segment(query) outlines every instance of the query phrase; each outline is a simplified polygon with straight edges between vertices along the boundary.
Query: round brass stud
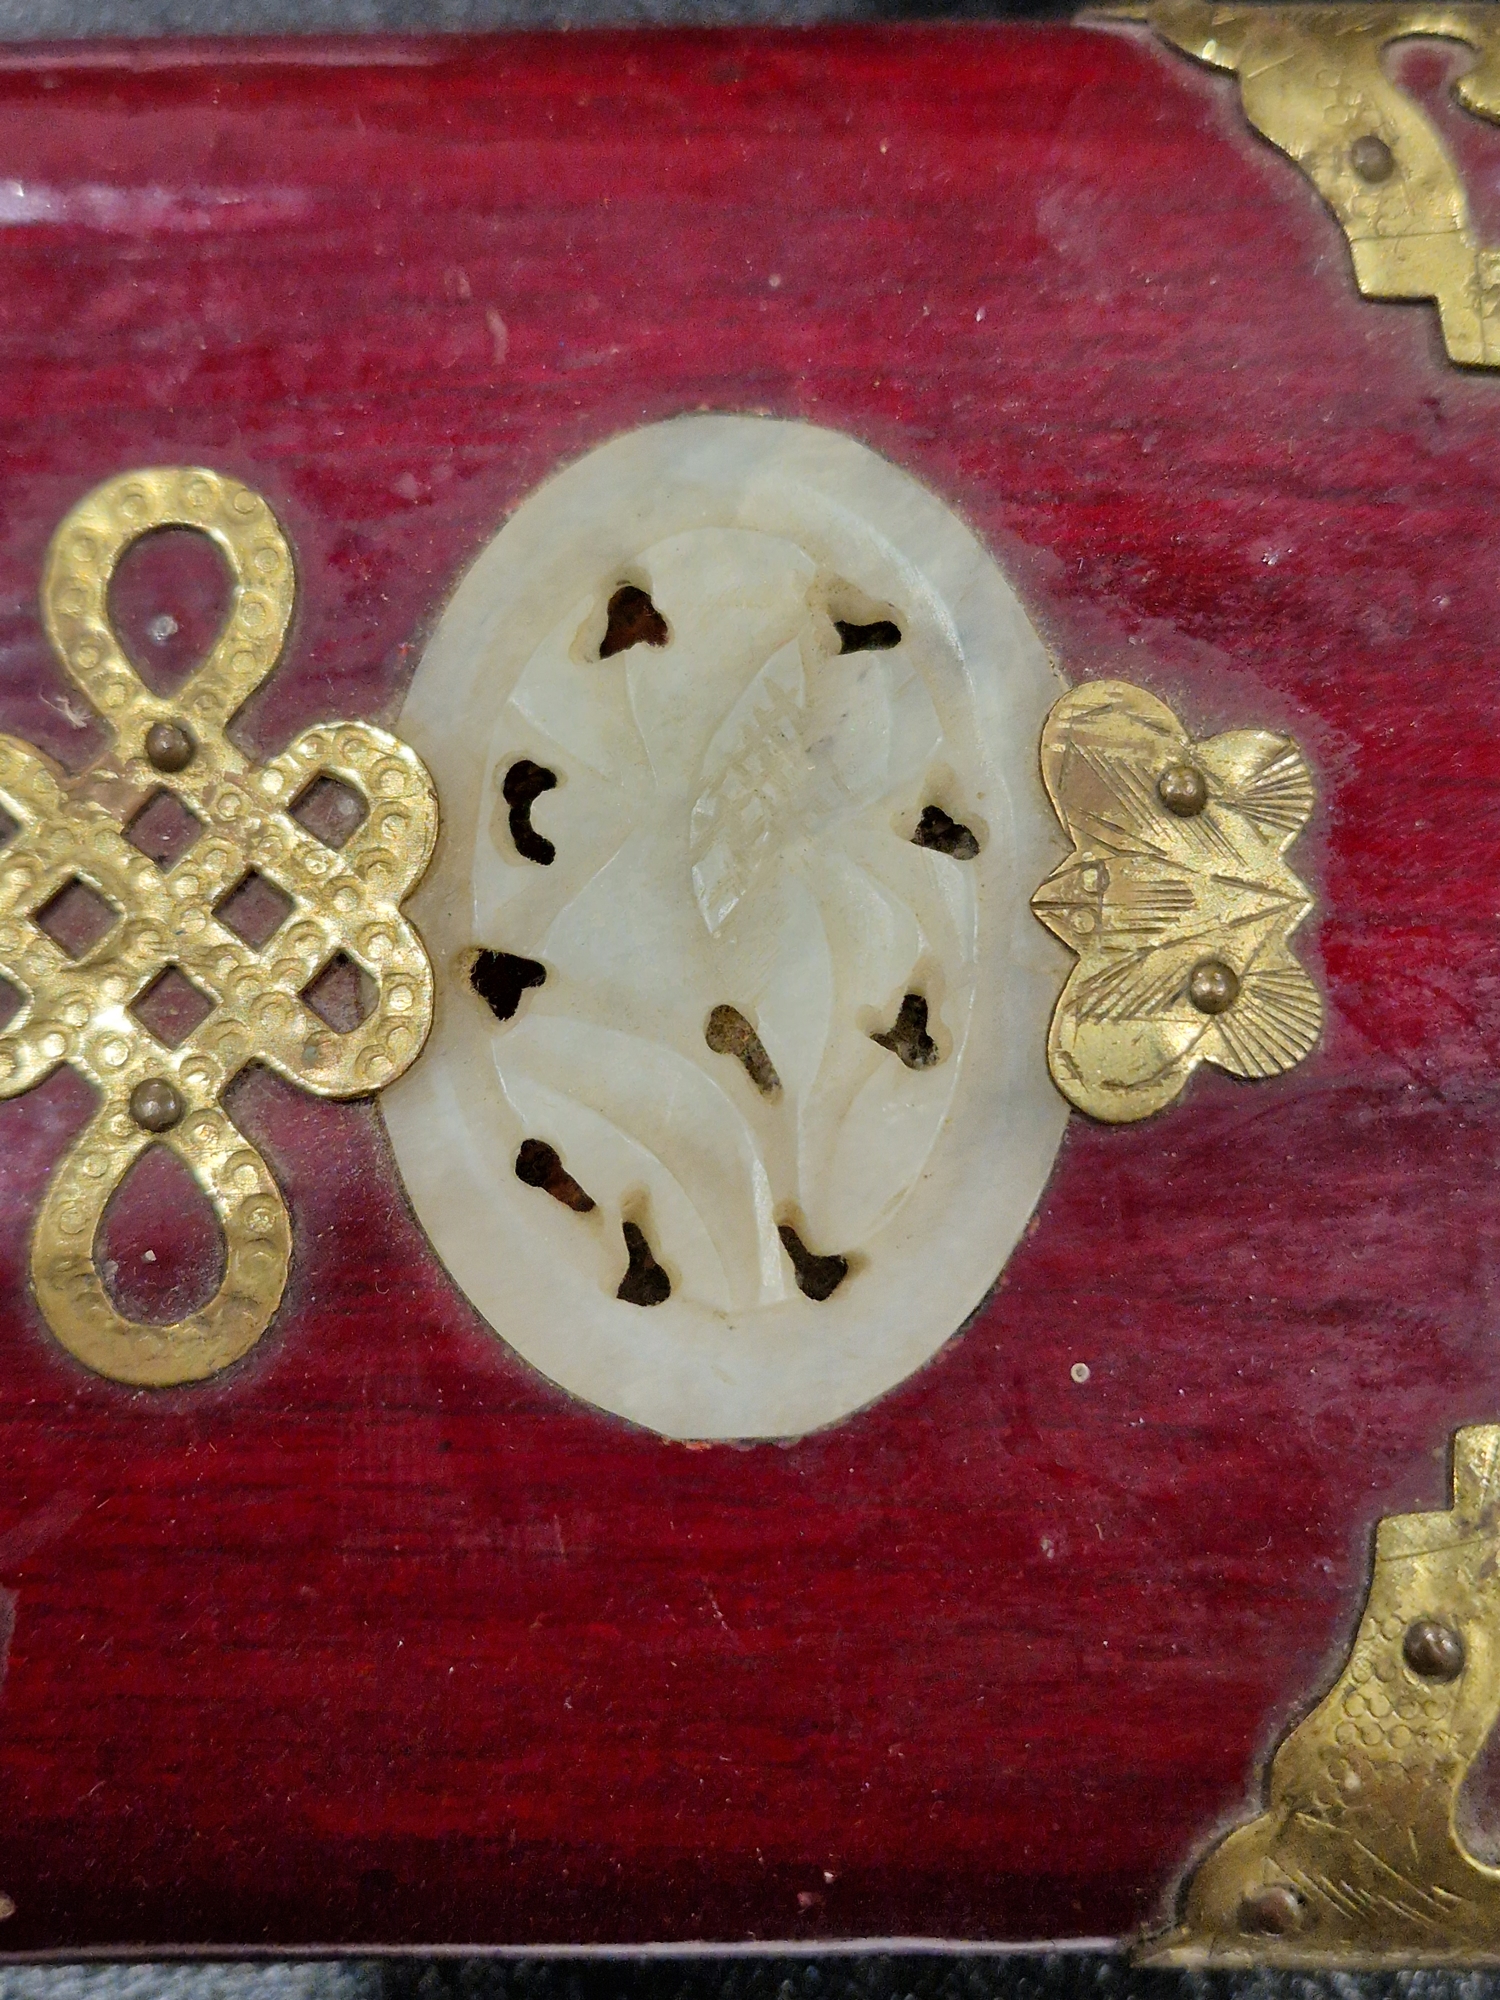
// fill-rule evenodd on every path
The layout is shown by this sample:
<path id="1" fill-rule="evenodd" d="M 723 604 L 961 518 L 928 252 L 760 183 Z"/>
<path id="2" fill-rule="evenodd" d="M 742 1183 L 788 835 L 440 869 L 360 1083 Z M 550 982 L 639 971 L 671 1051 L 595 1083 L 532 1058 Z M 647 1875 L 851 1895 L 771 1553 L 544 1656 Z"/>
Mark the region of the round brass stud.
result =
<path id="1" fill-rule="evenodd" d="M 137 1084 L 131 1093 L 129 1104 L 130 1114 L 137 1124 L 147 1131 L 160 1132 L 170 1129 L 180 1121 L 184 1108 L 180 1094 L 172 1084 L 163 1078 L 148 1078 Z"/>
<path id="2" fill-rule="evenodd" d="M 146 756 L 155 769 L 165 772 L 179 772 L 191 762 L 196 748 L 193 738 L 185 728 L 174 722 L 157 721 L 147 730 L 145 741 Z"/>
<path id="3" fill-rule="evenodd" d="M 1239 1904 L 1238 1921 L 1241 1931 L 1263 1935 L 1285 1936 L 1297 1930 L 1302 1923 L 1304 1907 L 1300 1898 L 1290 1889 L 1283 1885 L 1275 1884 L 1247 1893 Z"/>
<path id="4" fill-rule="evenodd" d="M 1355 138 L 1349 149 L 1350 164 L 1356 175 L 1367 184 L 1376 185 L 1388 181 L 1395 169 L 1395 157 L 1389 145 L 1375 134 L 1364 134 Z"/>
<path id="5" fill-rule="evenodd" d="M 1192 817 L 1202 812 L 1209 798 L 1205 776 L 1197 767 L 1185 762 L 1174 762 L 1166 766 L 1158 778 L 1156 790 L 1161 803 L 1177 817 Z"/>
<path id="6" fill-rule="evenodd" d="M 1426 1679 L 1447 1682 L 1456 1678 L 1465 1666 L 1465 1650 L 1462 1639 L 1456 1631 L 1436 1620 L 1423 1618 L 1409 1626 L 1403 1638 L 1402 1651 L 1405 1662 L 1411 1671 Z"/>
<path id="7" fill-rule="evenodd" d="M 1233 969 L 1222 961 L 1210 958 L 1201 961 L 1192 968 L 1188 983 L 1188 997 L 1193 1007 L 1201 1013 L 1212 1016 L 1224 1013 L 1234 1004 L 1240 992 L 1240 981 Z"/>

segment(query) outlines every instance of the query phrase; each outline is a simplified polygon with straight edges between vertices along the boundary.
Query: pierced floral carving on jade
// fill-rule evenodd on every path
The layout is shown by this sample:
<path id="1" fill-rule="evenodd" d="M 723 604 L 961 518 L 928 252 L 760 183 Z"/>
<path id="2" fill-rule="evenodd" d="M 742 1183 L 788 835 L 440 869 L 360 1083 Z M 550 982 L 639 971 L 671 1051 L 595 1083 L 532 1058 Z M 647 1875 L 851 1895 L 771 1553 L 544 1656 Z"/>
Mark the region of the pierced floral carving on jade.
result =
<path id="1" fill-rule="evenodd" d="M 549 483 L 523 505 L 461 587 L 419 671 L 402 721 L 432 763 L 445 804 L 445 847 L 415 912 L 441 969 L 434 1044 L 387 1114 L 407 1186 L 441 1256 L 494 1328 L 544 1372 L 587 1399 L 673 1435 L 782 1435 L 824 1424 L 886 1390 L 926 1359 L 983 1298 L 1036 1201 L 1064 1123 L 1044 1067 L 1045 1023 L 1056 988 L 1056 948 L 1027 928 L 1026 893 L 1058 853 L 1035 750 L 1058 680 L 1003 577 L 966 529 L 918 484 L 851 440 L 796 424 L 718 417 L 683 419 L 617 439 Z"/>

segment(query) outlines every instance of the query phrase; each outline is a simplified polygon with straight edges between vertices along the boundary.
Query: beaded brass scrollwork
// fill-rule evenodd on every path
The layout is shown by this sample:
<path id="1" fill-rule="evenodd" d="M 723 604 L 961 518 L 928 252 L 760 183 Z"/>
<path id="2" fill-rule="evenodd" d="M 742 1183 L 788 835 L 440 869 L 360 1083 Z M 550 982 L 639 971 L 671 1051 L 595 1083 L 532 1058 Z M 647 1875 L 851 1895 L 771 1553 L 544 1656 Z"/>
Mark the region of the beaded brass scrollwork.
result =
<path id="1" fill-rule="evenodd" d="M 219 1102 L 229 1082 L 254 1061 L 318 1096 L 370 1093 L 401 1074 L 420 1049 L 430 1023 L 433 977 L 421 942 L 397 906 L 423 872 L 436 835 L 436 801 L 427 771 L 411 750 L 385 731 L 361 722 L 311 727 L 278 756 L 256 765 L 230 743 L 225 726 L 279 661 L 294 603 L 292 550 L 264 499 L 237 481 L 196 467 L 131 472 L 94 490 L 63 520 L 48 551 L 41 594 L 47 632 L 65 669 L 114 733 L 108 749 L 73 776 L 26 742 L 0 735 L 0 804 L 17 828 L 0 852 L 0 971 L 21 997 L 20 1009 L 0 1037 L 0 1097 L 25 1092 L 66 1062 L 98 1091 L 95 1115 L 55 1169 L 33 1232 L 30 1273 L 41 1310 L 57 1339 L 87 1367 L 121 1382 L 158 1387 L 204 1379 L 242 1357 L 269 1325 L 287 1281 L 291 1243 L 288 1213 L 271 1171 Z M 93 1241 L 110 1197 L 150 1144 L 168 1146 L 200 1185 L 224 1233 L 224 1278 L 214 1298 L 175 1324 L 135 1323 L 118 1312 L 94 1264 Z M 226 623 L 205 660 L 169 699 L 150 692 L 131 666 L 109 621 L 109 583 L 125 550 L 142 536 L 169 525 L 198 529 L 218 545 L 234 580 Z M 134 814 L 165 789 L 204 827 L 189 851 L 163 870 L 125 837 Z M 350 1033 L 335 1032 L 301 997 L 341 952 L 373 982 L 374 1008 Z M 145 1028 L 132 1009 L 169 967 L 191 982 L 211 1011 L 173 1048 Z M 115 914 L 106 934 L 75 960 L 36 920 L 55 895 L 80 881 Z M 322 775 L 353 789 L 367 812 L 341 850 L 328 846 L 290 814 L 300 795 Z M 251 872 L 266 878 L 294 907 L 259 951 L 215 914 Z"/>

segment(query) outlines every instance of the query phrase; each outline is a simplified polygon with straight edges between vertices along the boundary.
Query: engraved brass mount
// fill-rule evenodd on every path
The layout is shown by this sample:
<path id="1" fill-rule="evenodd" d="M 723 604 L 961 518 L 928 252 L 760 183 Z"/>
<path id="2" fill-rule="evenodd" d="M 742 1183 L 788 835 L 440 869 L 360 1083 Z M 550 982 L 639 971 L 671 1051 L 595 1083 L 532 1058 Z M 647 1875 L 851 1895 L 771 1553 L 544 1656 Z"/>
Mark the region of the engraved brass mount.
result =
<path id="1" fill-rule="evenodd" d="M 1244 1078 L 1267 1078 L 1296 1064 L 1316 1045 L 1324 1018 L 1319 994 L 1287 943 L 1313 901 L 1283 857 L 1313 810 L 1313 786 L 1307 765 L 1290 739 L 1264 731 L 1236 731 L 1194 743 L 1167 705 L 1129 683 L 1102 681 L 1079 685 L 1054 706 L 1044 727 L 1041 752 L 1044 781 L 1074 850 L 1031 899 L 1035 915 L 1079 957 L 1055 1010 L 1047 1043 L 1053 1081 L 1075 1107 L 1106 1122 L 1130 1122 L 1165 1108 L 1203 1061 Z"/>
<path id="2" fill-rule="evenodd" d="M 1398 1966 L 1454 1959 L 1500 1962 L 1500 1869 L 1479 1863 L 1465 1848 L 1454 1821 L 1459 1792 L 1500 1711 L 1500 1425 L 1462 1429 L 1454 1441 L 1452 1511 L 1388 1518 L 1379 1524 L 1370 1593 L 1348 1661 L 1330 1692 L 1284 1741 L 1272 1762 L 1266 1811 L 1231 1834 L 1200 1865 L 1188 1885 L 1180 1927 L 1143 1947 L 1144 1962 L 1160 1965 Z"/>
<path id="3" fill-rule="evenodd" d="M 1211 0 L 1148 0 L 1148 4 L 1108 7 L 1108 17 L 1146 21 L 1161 37 L 1188 55 L 1238 75 L 1244 112 L 1252 126 L 1300 167 L 1335 215 L 1348 239 L 1358 288 L 1369 299 L 1435 301 L 1448 356 L 1458 364 L 1500 367 L 1500 248 L 1482 245 L 1472 223 L 1461 175 L 1441 137 L 1419 105 L 1387 77 L 1381 63 L 1388 45 L 1404 37 L 1431 36 L 1454 40 L 1475 51 L 1480 60 L 1454 87 L 1461 105 L 1481 117 L 1500 121 L 1500 11 L 1491 4 L 1214 5 Z"/>
<path id="4" fill-rule="evenodd" d="M 292 551 L 264 499 L 240 483 L 199 468 L 130 472 L 90 493 L 59 526 L 46 561 L 41 597 L 48 634 L 67 672 L 111 729 L 112 743 L 76 775 L 24 742 L 0 735 L 0 803 L 15 829 L 0 851 L 0 970 L 21 1001 L 0 1039 L 0 1097 L 20 1094 L 69 1063 L 98 1093 L 93 1117 L 55 1169 L 33 1231 L 30 1275 L 50 1330 L 87 1367 L 122 1382 L 156 1387 L 203 1379 L 242 1357 L 270 1324 L 288 1277 L 292 1235 L 284 1202 L 266 1162 L 227 1116 L 220 1098 L 236 1074 L 255 1061 L 314 1094 L 339 1098 L 374 1091 L 397 1076 L 420 1050 L 431 1018 L 432 977 L 424 949 L 397 906 L 427 864 L 438 820 L 431 781 L 414 752 L 383 730 L 360 722 L 308 728 L 281 755 L 256 765 L 230 742 L 225 726 L 279 660 L 294 603 Z M 131 1322 L 115 1306 L 94 1263 L 93 1242 L 110 1198 L 150 1144 L 168 1146 L 201 1186 L 225 1237 L 225 1274 L 215 1297 L 174 1324 Z M 234 578 L 228 617 L 207 658 L 169 699 L 150 693 L 129 662 L 109 621 L 109 582 L 127 547 L 168 525 L 197 529 L 215 542 Z M 302 996 L 341 953 L 372 983 L 374 1007 L 350 1033 L 333 1032 Z M 200 823 L 203 832 L 172 866 L 161 868 L 126 837 L 133 818 L 163 790 Z M 321 776 L 350 788 L 364 805 L 363 822 L 340 849 L 326 844 L 291 815 L 302 794 Z M 291 903 L 286 919 L 258 951 L 219 919 L 224 901 L 255 873 Z M 166 972 L 190 982 L 206 1012 L 192 1031 L 168 1045 L 133 1011 Z M 103 908 L 104 934 L 75 957 L 37 921 L 56 896 L 78 884 Z"/>

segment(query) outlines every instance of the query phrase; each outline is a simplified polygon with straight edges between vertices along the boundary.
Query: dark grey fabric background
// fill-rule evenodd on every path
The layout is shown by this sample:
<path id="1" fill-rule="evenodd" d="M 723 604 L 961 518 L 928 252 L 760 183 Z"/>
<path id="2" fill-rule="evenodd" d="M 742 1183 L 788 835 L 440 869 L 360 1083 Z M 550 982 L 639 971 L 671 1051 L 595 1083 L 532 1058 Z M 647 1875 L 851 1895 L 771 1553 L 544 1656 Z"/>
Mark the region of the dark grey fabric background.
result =
<path id="1" fill-rule="evenodd" d="M 1182 1974 L 1134 1971 L 1124 1960 L 1095 1953 L 996 1957 L 874 1955 L 752 1959 L 746 1957 L 568 1962 L 400 1959 L 369 1963 L 0 1967 L 0 2000 L 1495 2000 L 1497 1974 L 1447 1971 L 1308 1975 L 1266 1972 Z"/>

